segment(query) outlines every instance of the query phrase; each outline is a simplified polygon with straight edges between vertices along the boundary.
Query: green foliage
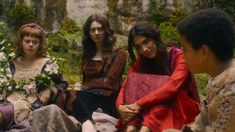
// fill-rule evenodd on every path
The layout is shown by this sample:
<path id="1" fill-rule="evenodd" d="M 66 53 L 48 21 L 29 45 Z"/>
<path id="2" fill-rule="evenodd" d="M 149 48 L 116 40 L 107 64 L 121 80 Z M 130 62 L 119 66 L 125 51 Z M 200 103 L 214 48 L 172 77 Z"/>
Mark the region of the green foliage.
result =
<path id="1" fill-rule="evenodd" d="M 159 26 L 161 23 L 169 20 L 169 17 L 165 15 L 161 12 L 159 7 L 157 7 L 157 3 L 156 0 L 152 0 L 149 2 L 151 2 L 150 6 L 151 4 L 152 14 L 151 20 L 155 23 L 155 24 Z"/>
<path id="2" fill-rule="evenodd" d="M 210 77 L 206 74 L 196 74 L 195 77 L 196 82 L 197 86 L 197 88 L 198 88 L 201 95 L 205 95 L 205 89 L 207 85 L 209 78 Z"/>
<path id="3" fill-rule="evenodd" d="M 81 77 L 81 71 L 80 62 L 81 50 L 69 50 L 69 53 L 64 54 L 58 53 L 60 52 L 55 52 L 51 51 L 50 54 L 52 56 L 56 58 L 63 58 L 63 63 L 61 68 L 61 63 L 60 65 L 59 63 L 61 71 L 63 74 L 63 75 L 69 83 L 70 84 L 74 84 L 76 82 L 80 81 Z"/>
<path id="4" fill-rule="evenodd" d="M 0 21 L 0 42 L 1 40 L 0 45 L 0 51 L 5 53 L 6 55 L 10 55 L 8 54 L 12 53 L 13 50 L 11 45 L 12 41 L 11 42 L 10 37 L 11 35 L 8 27 L 7 24 L 6 24 L 2 21 Z"/>
<path id="5" fill-rule="evenodd" d="M 160 24 L 159 29 L 160 27 L 161 36 L 162 40 L 166 43 L 171 42 L 177 43 L 178 45 L 179 41 L 178 43 L 179 39 L 179 34 L 176 29 L 170 21 L 166 22 L 164 22 Z"/>
<path id="6" fill-rule="evenodd" d="M 66 32 L 61 31 L 59 32 L 50 34 L 48 37 L 48 47 L 50 51 L 52 51 L 62 53 L 68 53 L 69 47 L 68 48 L 69 43 L 64 36 L 65 33 L 66 35 Z"/>
<path id="7" fill-rule="evenodd" d="M 62 21 L 60 30 L 58 32 L 49 34 L 48 41 L 49 49 L 55 52 L 66 53 L 68 53 L 69 49 L 76 50 L 78 48 L 77 45 L 81 39 L 81 30 L 82 30 L 81 26 L 76 25 L 76 23 L 72 20 L 68 18 L 67 18 Z"/>
<path id="8" fill-rule="evenodd" d="M 17 29 L 22 25 L 29 22 L 34 22 L 38 19 L 36 19 L 35 10 L 34 6 L 29 6 L 23 3 L 21 3 L 16 5 L 12 8 L 5 8 L 4 13 L 4 15 L 5 19 L 9 26 L 13 27 L 13 29 Z"/>
<path id="9" fill-rule="evenodd" d="M 172 42 L 176 43 L 179 47 L 180 46 L 179 39 L 179 34 L 176 28 L 176 26 L 177 22 L 185 16 L 185 14 L 180 10 L 176 10 L 178 11 L 174 12 L 172 16 L 167 19 L 169 20 L 160 23 L 159 27 L 160 29 L 162 39 L 165 43 Z"/>
<path id="10" fill-rule="evenodd" d="M 72 20 L 68 18 L 67 18 L 63 20 L 62 23 L 60 30 L 58 32 L 49 34 L 48 37 L 48 42 L 49 52 L 51 56 L 62 58 L 65 60 L 63 66 L 62 70 L 63 74 L 68 81 L 70 83 L 74 83 L 80 80 L 81 74 L 80 68 L 81 52 L 81 45 L 80 43 L 81 41 L 82 29 L 80 25 L 76 25 L 76 23 Z"/>
<path id="11" fill-rule="evenodd" d="M 66 18 L 62 20 L 61 25 L 61 30 L 62 30 L 66 31 L 70 33 L 74 33 L 78 31 L 81 31 L 81 29 L 82 31 L 81 26 L 77 26 L 76 22 L 70 18 L 66 17 Z"/>
<path id="12" fill-rule="evenodd" d="M 219 8 L 223 10 L 228 13 L 235 19 L 235 1 L 233 0 L 198 0 L 197 3 L 196 9 L 198 10 L 199 9 L 211 8 L 214 7 Z"/>
<path id="13" fill-rule="evenodd" d="M 172 12 L 172 15 L 167 16 L 162 12 L 160 7 L 157 6 L 157 4 L 156 0 L 151 0 L 152 18 L 153 23 L 158 26 L 159 26 L 161 34 L 162 39 L 165 43 L 172 42 L 178 44 L 179 47 L 179 35 L 176 29 L 176 25 L 178 21 L 182 19 L 185 15 L 184 11 L 180 9 L 175 10 L 177 11 Z"/>
<path id="14" fill-rule="evenodd" d="M 40 24 L 43 25 L 44 28 L 51 31 L 53 29 L 53 25 L 52 27 L 54 21 L 51 19 L 46 19 L 44 20 L 40 20 Z"/>
<path id="15" fill-rule="evenodd" d="M 171 17 L 170 16 L 168 21 L 172 23 L 173 26 L 176 26 L 179 21 L 186 16 L 186 15 L 182 9 L 177 9 L 174 13 L 173 11 L 173 15 Z"/>

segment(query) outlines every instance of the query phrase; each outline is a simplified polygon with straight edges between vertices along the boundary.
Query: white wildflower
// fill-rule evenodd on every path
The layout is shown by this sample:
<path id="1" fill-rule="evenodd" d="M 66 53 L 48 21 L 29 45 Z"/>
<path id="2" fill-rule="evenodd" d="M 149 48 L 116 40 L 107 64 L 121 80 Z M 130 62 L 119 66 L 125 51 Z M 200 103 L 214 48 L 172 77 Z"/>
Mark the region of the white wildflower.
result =
<path id="1" fill-rule="evenodd" d="M 14 57 L 15 55 L 15 53 L 13 52 L 9 54 L 10 57 Z"/>
<path id="2" fill-rule="evenodd" d="M 4 53 L 2 52 L 0 52 L 0 61 L 5 61 L 6 59 L 6 57 Z"/>
<path id="3" fill-rule="evenodd" d="M 26 93 L 30 94 L 31 92 L 32 94 L 36 93 L 36 85 L 34 81 L 32 82 L 28 85 L 24 85 L 23 89 L 27 92 Z"/>
<path id="4" fill-rule="evenodd" d="M 10 78 L 12 77 L 12 76 L 9 66 L 6 70 L 6 76 Z"/>
<path id="5" fill-rule="evenodd" d="M 5 48 L 4 45 L 1 49 L 2 52 Z"/>
<path id="6" fill-rule="evenodd" d="M 2 40 L 0 43 L 0 45 L 3 45 L 4 44 L 6 40 Z"/>
<path id="7" fill-rule="evenodd" d="M 3 73 L 4 71 L 4 69 L 2 68 L 0 68 L 0 72 Z"/>
<path id="8" fill-rule="evenodd" d="M 50 73 L 48 74 L 57 74 L 58 72 L 59 66 L 55 63 L 51 63 L 53 64 L 47 64 L 45 70 L 46 71 Z"/>
<path id="9" fill-rule="evenodd" d="M 8 89 L 10 92 L 12 90 L 12 86 L 9 86 Z"/>
<path id="10" fill-rule="evenodd" d="M 7 78 L 6 77 L 1 77 L 0 79 L 0 83 L 2 86 L 4 82 L 5 83 L 7 80 Z"/>

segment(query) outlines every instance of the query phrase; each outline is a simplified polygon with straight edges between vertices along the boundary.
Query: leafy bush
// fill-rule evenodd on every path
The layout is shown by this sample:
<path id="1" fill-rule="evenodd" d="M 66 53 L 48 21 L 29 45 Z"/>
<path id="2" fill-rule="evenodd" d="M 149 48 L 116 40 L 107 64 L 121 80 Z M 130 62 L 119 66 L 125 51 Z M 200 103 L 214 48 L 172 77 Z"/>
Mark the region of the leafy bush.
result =
<path id="1" fill-rule="evenodd" d="M 63 69 L 63 73 L 68 82 L 73 84 L 74 83 L 80 80 L 81 76 L 80 60 L 81 54 L 81 43 L 80 45 L 81 39 L 82 29 L 80 25 L 76 25 L 76 23 L 72 20 L 68 18 L 67 18 L 62 21 L 60 30 L 58 32 L 49 34 L 48 37 L 48 42 L 49 52 L 51 56 L 62 58 L 65 60 Z"/>
<path id="2" fill-rule="evenodd" d="M 200 94 L 203 95 L 205 95 L 205 89 L 207 85 L 209 78 L 210 77 L 206 74 L 196 74 L 195 77 L 196 82 L 197 86 L 198 89 Z"/>
<path id="3" fill-rule="evenodd" d="M 151 20 L 155 23 L 155 24 L 159 26 L 162 22 L 165 22 L 169 20 L 169 16 L 164 15 L 160 10 L 160 9 L 157 5 L 157 4 L 156 0 L 152 0 L 149 2 L 151 2 L 150 6 L 151 4 L 152 14 Z"/>
<path id="4" fill-rule="evenodd" d="M 179 47 L 179 35 L 176 29 L 176 25 L 178 21 L 182 19 L 185 15 L 184 11 L 182 9 L 178 9 L 173 12 L 172 13 L 171 15 L 167 16 L 161 11 L 160 7 L 158 7 L 156 2 L 155 0 L 151 0 L 152 18 L 153 23 L 158 26 L 159 26 L 161 33 L 162 40 L 166 43 L 171 42 L 176 43 Z"/>
<path id="5" fill-rule="evenodd" d="M 174 42 L 178 44 L 179 42 L 178 43 L 179 39 L 179 34 L 176 29 L 171 22 L 167 21 L 169 22 L 164 22 L 160 24 L 159 29 L 160 27 L 161 36 L 162 40 L 166 43 L 169 42 Z"/>
<path id="6" fill-rule="evenodd" d="M 235 1 L 233 0 L 197 0 L 197 7 L 196 5 L 197 9 L 196 7 L 197 10 L 202 9 L 215 7 L 220 8 L 231 15 L 235 20 Z"/>
<path id="7" fill-rule="evenodd" d="M 35 12 L 35 10 L 34 6 L 29 6 L 24 3 L 21 3 L 16 5 L 12 8 L 5 8 L 4 13 L 4 17 L 6 18 L 4 18 L 9 25 L 10 26 L 14 28 L 12 29 L 17 29 L 22 25 L 29 22 L 35 22 L 37 20 Z"/>
<path id="8" fill-rule="evenodd" d="M 7 24 L 0 20 L 0 42 L 1 40 L 0 45 L 0 51 L 5 53 L 6 55 L 10 55 L 8 54 L 12 53 L 13 49 L 11 44 L 12 42 L 11 38 L 10 40 L 11 34 L 7 25 Z"/>
<path id="9" fill-rule="evenodd" d="M 74 21 L 68 18 L 66 18 L 62 21 L 60 30 L 58 32 L 49 34 L 48 41 L 49 48 L 54 52 L 68 53 L 69 49 L 71 49 L 76 50 L 78 47 L 79 41 L 80 43 L 81 37 L 82 27 L 77 25 L 76 24 Z"/>

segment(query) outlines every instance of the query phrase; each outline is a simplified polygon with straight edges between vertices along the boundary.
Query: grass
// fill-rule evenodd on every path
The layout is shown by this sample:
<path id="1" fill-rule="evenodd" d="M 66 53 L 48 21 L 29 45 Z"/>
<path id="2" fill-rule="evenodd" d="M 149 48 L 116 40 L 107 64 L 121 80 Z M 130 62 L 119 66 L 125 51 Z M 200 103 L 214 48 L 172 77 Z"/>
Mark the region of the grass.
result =
<path id="1" fill-rule="evenodd" d="M 195 78 L 197 86 L 198 89 L 200 94 L 203 95 L 205 95 L 205 89 L 209 79 L 209 76 L 205 74 L 195 74 Z"/>

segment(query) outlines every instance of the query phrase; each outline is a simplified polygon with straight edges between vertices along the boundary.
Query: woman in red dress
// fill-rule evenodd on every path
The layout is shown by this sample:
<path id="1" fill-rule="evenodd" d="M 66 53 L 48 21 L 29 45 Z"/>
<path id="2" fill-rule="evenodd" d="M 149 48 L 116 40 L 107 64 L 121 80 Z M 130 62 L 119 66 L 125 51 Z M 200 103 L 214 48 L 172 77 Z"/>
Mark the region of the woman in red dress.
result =
<path id="1" fill-rule="evenodd" d="M 126 131 L 135 131 L 139 130 L 141 132 L 159 132 L 165 130 L 163 129 L 172 128 L 181 129 L 184 124 L 192 122 L 197 114 L 199 113 L 199 98 L 194 79 L 192 75 L 186 66 L 185 60 L 181 49 L 173 47 L 166 47 L 161 40 L 159 30 L 149 23 L 138 23 L 130 30 L 128 40 L 128 50 L 132 63 L 131 67 L 129 69 L 126 80 L 124 82 L 117 98 L 116 104 L 120 117 L 117 127 Z M 136 58 L 133 49 L 136 49 L 137 56 Z"/>

